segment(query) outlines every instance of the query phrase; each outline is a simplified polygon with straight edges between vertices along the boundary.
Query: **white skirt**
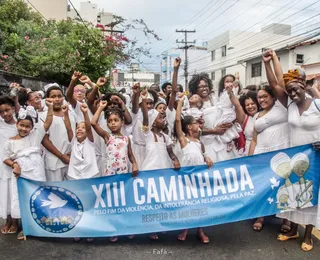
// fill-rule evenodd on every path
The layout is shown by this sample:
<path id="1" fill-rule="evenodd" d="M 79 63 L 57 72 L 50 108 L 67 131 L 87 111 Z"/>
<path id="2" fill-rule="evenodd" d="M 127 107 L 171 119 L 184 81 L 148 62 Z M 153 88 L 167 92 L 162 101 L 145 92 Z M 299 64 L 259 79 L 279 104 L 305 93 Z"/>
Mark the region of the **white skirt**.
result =
<path id="1" fill-rule="evenodd" d="M 312 207 L 301 209 L 296 209 L 293 211 L 280 213 L 276 215 L 277 217 L 287 219 L 295 223 L 303 225 L 313 225 L 317 227 L 319 230 L 320 226 L 318 225 L 317 224 L 317 218 L 318 206 L 312 206 Z"/>
<path id="2" fill-rule="evenodd" d="M 11 206 L 12 188 L 11 178 L 9 179 L 4 180 L 0 178 L 0 218 L 5 219 L 7 219 L 7 216 L 11 214 Z"/>

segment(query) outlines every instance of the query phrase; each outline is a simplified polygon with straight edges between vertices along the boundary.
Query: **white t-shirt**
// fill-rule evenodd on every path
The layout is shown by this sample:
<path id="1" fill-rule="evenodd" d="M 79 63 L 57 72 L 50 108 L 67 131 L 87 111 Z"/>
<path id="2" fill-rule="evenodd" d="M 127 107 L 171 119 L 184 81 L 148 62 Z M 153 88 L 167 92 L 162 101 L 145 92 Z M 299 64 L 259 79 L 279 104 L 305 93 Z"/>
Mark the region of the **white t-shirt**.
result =
<path id="1" fill-rule="evenodd" d="M 80 144 L 76 137 L 72 139 L 72 150 L 71 155 L 68 172 L 68 176 L 69 176 L 75 179 L 81 179 L 90 178 L 95 175 L 99 173 L 99 170 L 97 164 L 95 153 L 95 148 L 94 143 L 87 138 Z"/>

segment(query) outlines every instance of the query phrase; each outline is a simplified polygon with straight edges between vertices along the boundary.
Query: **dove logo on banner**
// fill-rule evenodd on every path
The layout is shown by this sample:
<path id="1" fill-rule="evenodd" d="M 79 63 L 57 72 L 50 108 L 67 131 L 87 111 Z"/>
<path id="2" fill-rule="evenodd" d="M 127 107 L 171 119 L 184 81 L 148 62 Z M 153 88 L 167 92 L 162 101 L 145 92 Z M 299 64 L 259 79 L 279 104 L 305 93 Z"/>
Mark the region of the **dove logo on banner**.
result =
<path id="1" fill-rule="evenodd" d="M 69 231 L 75 227 L 79 222 L 83 214 L 83 206 L 80 200 L 75 194 L 68 190 L 63 188 L 52 186 L 40 186 L 32 195 L 30 201 L 30 206 L 33 218 L 36 223 L 43 229 L 49 232 L 56 233 L 64 233 Z"/>

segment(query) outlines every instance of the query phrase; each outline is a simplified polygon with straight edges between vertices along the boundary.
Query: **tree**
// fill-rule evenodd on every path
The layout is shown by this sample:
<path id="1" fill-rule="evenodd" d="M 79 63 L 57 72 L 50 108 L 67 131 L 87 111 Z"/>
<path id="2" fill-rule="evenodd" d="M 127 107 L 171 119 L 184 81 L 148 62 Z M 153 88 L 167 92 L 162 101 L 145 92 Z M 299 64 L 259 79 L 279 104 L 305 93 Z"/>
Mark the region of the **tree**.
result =
<path id="1" fill-rule="evenodd" d="M 135 58 L 139 55 L 148 55 L 148 49 L 137 47 L 137 41 L 131 41 L 123 34 L 106 35 L 100 26 L 95 27 L 91 23 L 74 20 L 54 21 L 55 20 L 44 21 L 39 14 L 31 11 L 23 0 L 0 0 L 0 69 L 11 72 L 36 77 L 66 85 L 73 71 L 78 70 L 87 74 L 90 78 L 95 79 L 105 74 L 111 68 L 119 64 L 124 64 L 129 63 L 130 59 Z M 153 31 L 149 30 L 145 24 L 137 20 L 135 24 L 143 24 L 145 35 L 155 35 Z M 125 29 L 129 31 L 130 26 L 125 24 L 125 19 L 116 16 L 115 19 L 121 19 L 120 25 Z"/>

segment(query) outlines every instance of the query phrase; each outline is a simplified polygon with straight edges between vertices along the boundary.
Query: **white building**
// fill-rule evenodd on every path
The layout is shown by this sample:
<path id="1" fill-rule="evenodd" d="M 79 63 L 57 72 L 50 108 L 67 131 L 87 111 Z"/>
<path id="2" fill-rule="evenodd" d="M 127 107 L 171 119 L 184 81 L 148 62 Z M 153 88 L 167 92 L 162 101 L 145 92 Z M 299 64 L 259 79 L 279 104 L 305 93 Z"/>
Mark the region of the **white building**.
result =
<path id="1" fill-rule="evenodd" d="M 307 75 L 307 79 L 311 79 L 320 73 L 320 39 L 315 39 L 295 44 L 281 48 L 275 50 L 280 60 L 281 65 L 284 72 L 288 71 L 290 69 L 300 68 L 304 69 Z M 266 74 L 264 64 L 260 55 L 241 61 L 246 63 L 246 85 L 259 85 L 263 83 L 267 82 Z"/>
<path id="2" fill-rule="evenodd" d="M 127 87 L 131 89 L 131 88 L 136 82 L 140 83 L 141 87 L 149 87 L 153 84 L 160 84 L 160 73 L 151 72 L 137 71 L 131 72 L 133 71 L 120 71 L 118 74 L 118 86 L 121 87 Z"/>
<path id="3" fill-rule="evenodd" d="M 54 0 L 56 1 L 48 0 L 30 0 L 26 1 L 26 0 L 25 1 L 30 7 L 33 11 L 37 12 L 37 10 L 47 19 L 64 20 L 68 19 L 67 18 L 68 0 Z"/>
<path id="4" fill-rule="evenodd" d="M 271 48 L 276 49 L 292 42 L 291 29 L 291 25 L 279 24 L 272 24 L 261 29 L 261 32 L 233 31 L 228 31 L 208 41 L 208 52 L 200 56 L 193 60 L 190 60 L 190 67 L 194 65 L 197 69 L 197 72 L 207 72 L 210 76 L 217 91 L 217 89 L 219 80 L 226 74 L 234 74 L 238 72 L 240 76 L 240 80 L 243 85 L 247 85 L 251 82 L 246 82 L 247 79 L 246 74 L 246 66 L 244 62 L 238 62 L 255 56 L 261 55 L 262 49 L 267 48 Z"/>

